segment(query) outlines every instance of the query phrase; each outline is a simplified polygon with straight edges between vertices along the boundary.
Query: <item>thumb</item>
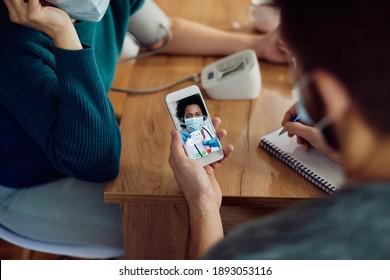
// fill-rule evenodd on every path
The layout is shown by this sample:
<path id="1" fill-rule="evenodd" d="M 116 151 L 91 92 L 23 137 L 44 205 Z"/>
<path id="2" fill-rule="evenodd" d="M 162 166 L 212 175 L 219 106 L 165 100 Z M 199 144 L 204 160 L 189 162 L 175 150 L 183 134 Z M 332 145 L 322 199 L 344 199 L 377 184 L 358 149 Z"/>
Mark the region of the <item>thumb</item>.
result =
<path id="1" fill-rule="evenodd" d="M 186 157 L 185 150 L 184 152 L 183 146 L 183 142 L 180 134 L 177 130 L 173 130 L 172 129 L 171 134 L 172 139 L 170 148 L 171 152 L 171 154 L 175 157 L 182 157 L 182 156 Z"/>

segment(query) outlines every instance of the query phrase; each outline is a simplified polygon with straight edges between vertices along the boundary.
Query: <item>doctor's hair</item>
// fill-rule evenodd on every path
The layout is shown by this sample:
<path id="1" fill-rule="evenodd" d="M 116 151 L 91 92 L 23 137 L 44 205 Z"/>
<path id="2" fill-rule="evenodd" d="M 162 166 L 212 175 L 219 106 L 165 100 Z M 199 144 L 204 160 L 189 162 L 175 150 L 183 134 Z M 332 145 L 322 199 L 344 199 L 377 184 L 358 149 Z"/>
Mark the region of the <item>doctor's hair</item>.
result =
<path id="1" fill-rule="evenodd" d="M 176 111 L 176 116 L 180 121 L 184 122 L 185 108 L 189 105 L 193 105 L 195 104 L 199 106 L 202 112 L 204 121 L 207 117 L 207 112 L 204 105 L 200 95 L 198 94 L 196 94 L 185 98 L 178 101 Z"/>
<path id="2" fill-rule="evenodd" d="M 282 37 L 291 50 L 296 56 L 302 72 L 310 72 L 318 70 L 324 70 L 335 76 L 346 88 L 351 98 L 368 124 L 380 134 L 390 134 L 390 85 L 389 81 L 390 65 L 390 0 L 342 0 L 336 1 L 320 0 L 316 1 L 308 0 L 274 0 L 281 10 L 281 31 Z"/>

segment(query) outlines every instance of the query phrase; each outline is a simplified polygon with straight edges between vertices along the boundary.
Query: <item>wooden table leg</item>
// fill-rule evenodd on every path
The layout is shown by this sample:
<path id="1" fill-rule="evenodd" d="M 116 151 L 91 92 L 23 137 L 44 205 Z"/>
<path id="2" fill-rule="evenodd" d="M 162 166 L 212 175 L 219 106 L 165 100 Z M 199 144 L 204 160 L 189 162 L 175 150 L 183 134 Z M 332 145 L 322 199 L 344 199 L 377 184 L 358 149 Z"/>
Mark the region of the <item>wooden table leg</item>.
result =
<path id="1" fill-rule="evenodd" d="M 281 209 L 280 208 L 266 207 L 263 208 L 259 207 L 234 206 L 233 206 L 222 206 L 220 212 L 224 230 L 224 232 L 228 232 L 234 229 L 238 226 L 244 223 L 249 222 L 254 220 L 271 214 Z"/>
<path id="2" fill-rule="evenodd" d="M 186 205 L 158 204 L 124 204 L 122 207 L 122 215 L 124 230 L 125 254 L 128 259 L 185 259 L 187 238 L 188 234 L 188 211 Z"/>

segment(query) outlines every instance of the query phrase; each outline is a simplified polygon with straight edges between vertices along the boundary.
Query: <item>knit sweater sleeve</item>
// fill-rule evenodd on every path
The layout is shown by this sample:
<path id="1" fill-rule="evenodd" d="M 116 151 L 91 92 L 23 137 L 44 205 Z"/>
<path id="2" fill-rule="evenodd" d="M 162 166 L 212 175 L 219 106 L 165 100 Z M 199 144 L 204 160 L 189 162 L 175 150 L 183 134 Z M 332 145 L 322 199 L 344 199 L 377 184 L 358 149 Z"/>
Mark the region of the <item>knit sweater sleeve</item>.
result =
<path id="1" fill-rule="evenodd" d="M 2 102 L 24 128 L 30 137 L 39 144 L 57 169 L 66 174 L 80 179 L 95 182 L 103 182 L 114 178 L 119 173 L 119 163 L 121 147 L 121 137 L 112 106 L 109 100 L 96 64 L 92 48 L 87 47 L 82 50 L 72 51 L 54 48 L 55 67 L 47 64 L 38 59 L 31 60 L 24 71 L 9 70 L 13 74 L 5 90 L 6 94 L 2 95 Z"/>

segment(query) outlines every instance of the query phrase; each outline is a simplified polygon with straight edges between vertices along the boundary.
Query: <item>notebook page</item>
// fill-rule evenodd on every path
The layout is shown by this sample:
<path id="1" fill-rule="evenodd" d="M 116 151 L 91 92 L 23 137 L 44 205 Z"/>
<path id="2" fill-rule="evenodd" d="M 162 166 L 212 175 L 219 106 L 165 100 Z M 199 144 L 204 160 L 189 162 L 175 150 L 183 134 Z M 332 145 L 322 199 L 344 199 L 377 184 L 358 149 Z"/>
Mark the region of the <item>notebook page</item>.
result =
<path id="1" fill-rule="evenodd" d="M 278 135 L 281 129 L 279 129 L 262 137 L 261 136 L 261 140 L 265 139 L 276 147 L 280 149 L 283 153 L 289 156 L 307 168 L 313 173 L 317 175 L 332 185 L 337 189 L 343 184 L 344 178 L 341 165 L 334 162 L 328 158 L 323 154 L 314 148 L 307 151 L 301 146 L 296 143 L 296 138 L 295 136 L 291 138 L 286 133 L 280 136 Z M 289 161 L 292 163 L 294 161 Z"/>

